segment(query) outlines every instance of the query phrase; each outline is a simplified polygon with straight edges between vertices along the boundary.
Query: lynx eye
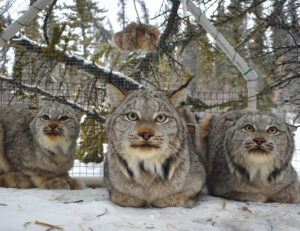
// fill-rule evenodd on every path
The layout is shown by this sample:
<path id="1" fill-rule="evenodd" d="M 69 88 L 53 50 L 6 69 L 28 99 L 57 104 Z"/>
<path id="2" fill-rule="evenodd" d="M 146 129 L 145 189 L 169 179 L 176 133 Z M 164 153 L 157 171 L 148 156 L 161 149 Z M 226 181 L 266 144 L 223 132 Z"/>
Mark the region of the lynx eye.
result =
<path id="1" fill-rule="evenodd" d="M 243 128 L 245 130 L 243 131 L 250 132 L 254 132 L 255 130 L 253 126 L 249 124 L 247 125 Z"/>
<path id="2" fill-rule="evenodd" d="M 44 120 L 50 120 L 50 117 L 48 115 L 44 114 L 44 116 L 43 114 L 41 118 Z"/>
<path id="3" fill-rule="evenodd" d="M 137 113 L 131 112 L 127 114 L 127 118 L 131 121 L 137 121 L 139 119 Z"/>
<path id="4" fill-rule="evenodd" d="M 267 131 L 269 134 L 276 134 L 278 131 L 278 129 L 274 126 L 270 127 L 269 127 Z"/>
<path id="5" fill-rule="evenodd" d="M 69 119 L 69 117 L 67 116 L 63 116 L 59 118 L 59 121 L 65 121 Z"/>
<path id="6" fill-rule="evenodd" d="M 158 123 L 162 123 L 166 121 L 167 117 L 165 114 L 160 114 L 156 116 L 155 121 L 160 122 Z"/>

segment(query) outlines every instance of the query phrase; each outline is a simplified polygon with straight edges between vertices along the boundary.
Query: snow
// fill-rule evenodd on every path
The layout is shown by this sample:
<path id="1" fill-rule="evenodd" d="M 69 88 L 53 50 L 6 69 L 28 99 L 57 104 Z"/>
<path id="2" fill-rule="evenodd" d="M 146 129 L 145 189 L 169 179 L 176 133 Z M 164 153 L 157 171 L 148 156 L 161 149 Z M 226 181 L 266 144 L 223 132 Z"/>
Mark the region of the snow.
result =
<path id="1" fill-rule="evenodd" d="M 103 230 L 107 231 L 114 230 L 183 230 L 205 230 L 209 231 L 218 230 L 258 230 L 291 231 L 300 229 L 300 204 L 259 203 L 249 203 L 226 200 L 202 194 L 196 207 L 190 209 L 177 207 L 161 208 L 127 208 L 118 206 L 109 201 L 108 192 L 104 189 L 89 189 L 73 191 L 63 190 L 52 190 L 30 189 L 25 190 L 0 188 L 0 230 L 11 231 L 27 230 L 34 231 L 44 231 L 50 227 L 35 224 L 36 221 L 58 226 L 66 230 L 78 231 L 87 230 Z"/>
<path id="2" fill-rule="evenodd" d="M 299 180 L 300 178 L 300 127 L 298 127 L 296 132 L 294 133 L 295 135 L 294 139 L 295 141 L 295 151 L 292 162 L 293 165 L 298 174 Z"/>
<path id="3" fill-rule="evenodd" d="M 46 226 L 35 224 L 36 221 L 45 223 L 57 226 L 66 230 L 77 231 L 90 231 L 103 230 L 107 231 L 116 230 L 132 230 L 145 231 L 147 230 L 184 231 L 202 230 L 211 231 L 223 230 L 227 231 L 236 230 L 242 231 L 253 230 L 293 231 L 300 230 L 300 204 L 292 204 L 243 202 L 227 200 L 221 198 L 209 196 L 204 192 L 199 196 L 199 201 L 195 207 L 190 209 L 170 207 L 161 209 L 157 208 L 126 208 L 113 204 L 109 199 L 108 191 L 104 188 L 77 190 L 72 191 L 70 190 L 14 189 L 0 188 L 0 231 L 17 231 L 21 230 L 40 231 L 51 230 L 51 228 Z M 89 176 L 93 176 L 93 180 L 100 183 L 103 169 L 102 164 L 91 163 L 85 164 L 76 160 L 72 175 Z M 300 129 L 298 128 L 295 139 L 297 146 L 297 157 L 293 160 L 299 174 L 300 172 L 299 163 L 300 157 Z"/>

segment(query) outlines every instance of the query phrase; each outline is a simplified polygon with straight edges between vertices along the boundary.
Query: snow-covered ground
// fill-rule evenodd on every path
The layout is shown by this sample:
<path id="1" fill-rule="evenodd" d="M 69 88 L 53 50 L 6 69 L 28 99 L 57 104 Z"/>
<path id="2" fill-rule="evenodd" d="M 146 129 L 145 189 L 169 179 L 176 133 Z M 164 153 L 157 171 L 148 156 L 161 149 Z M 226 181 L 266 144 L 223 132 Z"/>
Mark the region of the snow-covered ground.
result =
<path id="1" fill-rule="evenodd" d="M 260 203 L 249 203 L 226 200 L 221 198 L 209 196 L 204 193 L 200 196 L 197 206 L 191 209 L 181 208 L 166 208 L 162 209 L 154 208 L 126 208 L 115 205 L 109 199 L 107 190 L 102 188 L 94 189 L 89 188 L 84 190 L 73 191 L 63 190 L 51 190 L 31 189 L 25 190 L 0 188 L 0 231 L 18 231 L 22 230 L 39 231 L 53 230 L 82 231 L 91 231 L 102 230 L 106 231 L 117 230 L 134 230 L 183 231 L 202 230 L 211 231 L 215 230 L 236 231 L 263 231 L 267 230 L 278 231 L 292 231 L 300 230 L 300 204 Z M 101 178 L 102 166 L 98 164 L 83 164 L 76 160 L 73 171 L 74 175 L 86 176 L 97 175 L 93 178 L 100 182 Z M 293 163 L 300 175 L 300 128 L 298 130 L 295 138 L 298 150 Z M 50 227 L 51 225 L 57 228 Z"/>
<path id="2" fill-rule="evenodd" d="M 55 226 L 60 229 L 74 231 L 91 231 L 101 230 L 105 231 L 116 230 L 136 230 L 140 231 L 147 230 L 163 230 L 178 231 L 205 230 L 209 231 L 218 230 L 238 230 L 242 231 L 251 230 L 262 231 L 266 230 L 283 231 L 287 231 L 300 230 L 300 204 L 260 203 L 248 203 L 225 200 L 220 198 L 202 195 L 196 207 L 190 209 L 182 208 L 166 208 L 162 209 L 154 208 L 126 208 L 115 205 L 109 201 L 106 189 L 88 189 L 76 191 L 58 190 L 45 190 L 35 189 L 25 190 L 0 188 L 0 231 L 18 231 L 23 230 L 38 231 L 53 230 L 45 225 L 35 224 L 40 222 Z"/>

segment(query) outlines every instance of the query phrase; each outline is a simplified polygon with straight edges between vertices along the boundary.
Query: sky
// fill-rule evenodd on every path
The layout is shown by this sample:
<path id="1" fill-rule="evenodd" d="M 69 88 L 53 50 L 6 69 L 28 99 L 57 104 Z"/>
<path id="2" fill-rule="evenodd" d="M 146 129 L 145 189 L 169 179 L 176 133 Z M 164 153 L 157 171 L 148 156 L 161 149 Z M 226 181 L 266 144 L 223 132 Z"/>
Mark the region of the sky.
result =
<path id="1" fill-rule="evenodd" d="M 115 31 L 120 30 L 121 28 L 118 24 L 117 19 L 117 15 L 119 7 L 118 2 L 119 4 L 119 0 L 100 0 L 102 1 L 98 1 L 99 8 L 105 8 L 108 12 L 104 14 L 108 17 L 112 24 Z M 22 0 L 13 0 L 9 1 L 11 5 L 10 12 L 12 19 L 16 19 L 21 16 L 21 12 L 27 9 L 27 8 L 29 4 L 29 0 L 26 1 Z M 160 9 L 162 4 L 168 2 L 167 0 L 157 0 L 153 1 L 146 1 L 146 6 L 148 7 L 150 18 L 153 18 Z M 130 21 L 134 21 L 137 19 L 136 12 L 134 6 L 134 0 L 128 0 L 127 7 L 127 15 Z M 142 12 L 140 6 L 137 0 L 136 0 L 136 4 L 138 12 L 141 18 Z M 1 1 L 3 0 L 0 0 L 0 9 L 7 1 L 8 0 Z M 73 0 L 65 0 L 64 3 L 69 3 L 74 2 Z M 154 23 L 158 21 L 156 20 L 151 20 L 152 21 L 149 23 Z M 1 14 L 1 9 L 0 12 Z"/>
<path id="2" fill-rule="evenodd" d="M 120 24 L 118 24 L 117 19 L 117 15 L 119 7 L 118 4 L 119 0 L 103 0 L 98 2 L 100 7 L 105 7 L 108 11 L 106 15 L 112 23 L 114 31 L 118 31 L 122 29 Z M 154 17 L 159 11 L 161 7 L 162 2 L 166 2 L 166 0 L 154 0 L 152 1 L 145 1 L 147 6 L 149 10 L 150 19 Z M 137 17 L 137 15 L 134 6 L 134 0 L 130 0 L 129 2 L 128 0 L 127 11 L 127 15 L 130 21 L 136 21 Z M 140 18 L 142 14 L 142 12 L 140 6 L 137 2 L 136 4 L 137 8 Z M 151 20 L 150 23 L 155 25 L 156 23 L 157 25 L 158 20 Z"/>

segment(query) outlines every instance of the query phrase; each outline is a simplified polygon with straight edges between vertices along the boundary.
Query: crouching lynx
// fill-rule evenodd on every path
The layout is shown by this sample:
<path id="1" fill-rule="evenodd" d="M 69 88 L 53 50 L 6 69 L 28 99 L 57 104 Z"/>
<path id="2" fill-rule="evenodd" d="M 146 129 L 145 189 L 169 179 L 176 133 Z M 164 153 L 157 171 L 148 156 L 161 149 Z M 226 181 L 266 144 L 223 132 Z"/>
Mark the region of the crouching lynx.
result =
<path id="1" fill-rule="evenodd" d="M 271 113 L 233 111 L 224 114 L 211 120 L 211 129 L 209 133 L 208 156 L 208 177 L 207 182 L 209 190 L 212 195 L 220 196 L 231 199 L 243 201 L 255 201 L 266 202 L 270 201 L 281 202 L 300 202 L 300 191 L 297 175 L 291 164 L 292 155 L 294 150 L 294 143 L 292 135 L 294 127 L 285 123 L 282 119 Z"/>
<path id="2" fill-rule="evenodd" d="M 34 187 L 50 189 L 81 189 L 85 187 L 82 182 L 69 176 L 68 171 L 72 168 L 76 149 L 76 140 L 79 134 L 80 126 L 77 116 L 71 107 L 55 103 L 48 103 L 41 107 L 35 116 L 24 106 L 11 106 L 4 110 L 0 114 L 0 186 L 5 187 L 30 188 Z"/>
<path id="3" fill-rule="evenodd" d="M 154 26 L 147 24 L 131 22 L 122 32 L 117 32 L 113 37 L 114 42 L 117 47 L 121 50 L 136 51 L 140 49 L 148 52 L 156 50 L 158 43 L 160 31 Z"/>
<path id="4" fill-rule="evenodd" d="M 149 206 L 162 207 L 175 206 L 190 207 L 195 204 L 195 199 L 205 182 L 205 170 L 196 153 L 194 152 L 191 139 L 186 135 L 186 126 L 184 120 L 176 110 L 186 98 L 186 87 L 172 94 L 169 98 L 165 93 L 148 90 L 142 90 L 134 91 L 126 96 L 121 90 L 110 84 L 107 84 L 107 95 L 111 108 L 112 114 L 109 115 L 106 123 L 109 142 L 108 153 L 105 162 L 104 179 L 110 193 L 111 200 L 118 205 L 136 207 Z"/>

